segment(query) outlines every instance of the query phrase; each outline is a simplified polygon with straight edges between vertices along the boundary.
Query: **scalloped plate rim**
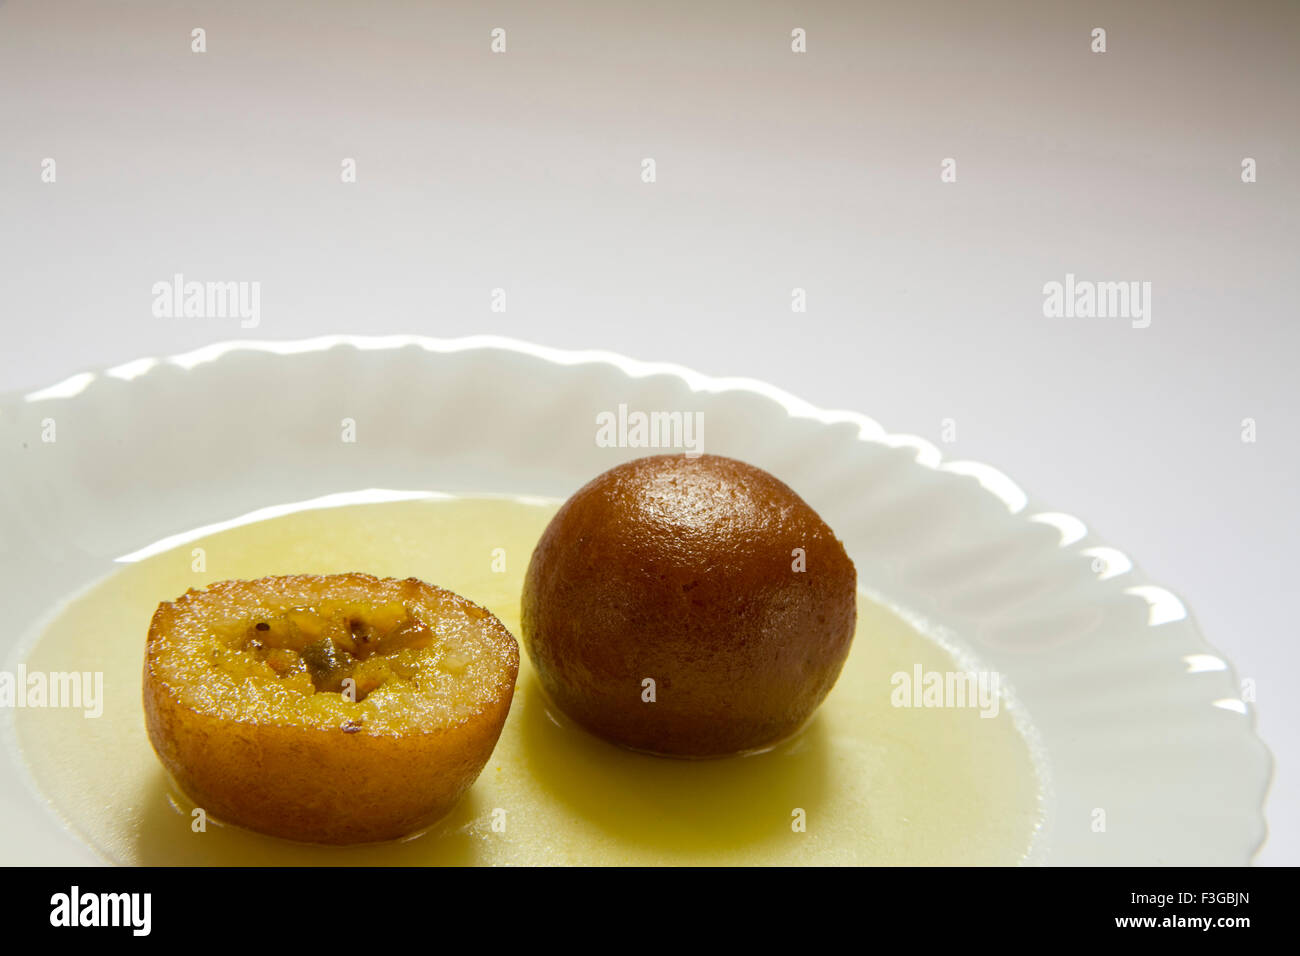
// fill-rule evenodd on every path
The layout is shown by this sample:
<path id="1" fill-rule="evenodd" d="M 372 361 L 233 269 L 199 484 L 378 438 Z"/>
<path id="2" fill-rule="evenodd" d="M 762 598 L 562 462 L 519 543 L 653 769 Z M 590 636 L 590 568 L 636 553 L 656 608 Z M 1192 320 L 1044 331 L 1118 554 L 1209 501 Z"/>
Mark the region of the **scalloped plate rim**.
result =
<path id="1" fill-rule="evenodd" d="M 938 469 L 981 474 L 1000 486 L 996 491 L 980 480 L 985 490 L 1008 506 L 1014 517 L 1027 522 L 1045 513 L 1074 522 L 1085 528 L 1092 547 L 1107 547 L 1124 556 L 1130 565 L 1122 572 L 1140 585 L 1158 589 L 1182 604 L 1189 629 L 1203 652 L 1222 660 L 1235 685 L 1241 685 L 1235 665 L 1207 639 L 1190 606 L 1178 594 L 1152 582 L 1128 552 L 1110 546 L 1107 539 L 1069 512 L 1028 507 L 1038 499 L 1021 491 L 1020 486 L 994 466 L 971 460 L 946 461 L 939 447 L 921 436 L 889 432 L 866 414 L 842 409 L 823 409 L 763 380 L 747 377 L 707 375 L 678 363 L 640 360 L 604 349 L 567 349 L 496 334 L 479 334 L 446 338 L 414 334 L 367 335 L 335 334 L 295 339 L 227 339 L 163 357 L 147 356 L 76 373 L 51 385 L 32 390 L 12 389 L 0 394 L 0 406 L 75 398 L 105 378 L 129 382 L 168 366 L 187 371 L 240 352 L 286 355 L 323 352 L 347 346 L 359 351 L 395 351 L 412 347 L 439 354 L 497 350 L 516 353 L 561 366 L 598 364 L 612 367 L 633 380 L 662 374 L 679 379 L 693 392 L 715 394 L 742 392 L 761 396 L 780 406 L 788 417 L 813 420 L 825 425 L 850 424 L 858 427 L 857 440 L 913 449 L 916 464 Z M 1266 765 L 1255 805 L 1260 838 L 1245 856 L 1251 863 L 1269 838 L 1265 811 L 1277 764 L 1271 750 L 1259 734 L 1256 707 L 1246 703 L 1247 731 L 1257 744 Z M 1019 508 L 1006 501 L 1007 494 L 1020 495 Z"/>

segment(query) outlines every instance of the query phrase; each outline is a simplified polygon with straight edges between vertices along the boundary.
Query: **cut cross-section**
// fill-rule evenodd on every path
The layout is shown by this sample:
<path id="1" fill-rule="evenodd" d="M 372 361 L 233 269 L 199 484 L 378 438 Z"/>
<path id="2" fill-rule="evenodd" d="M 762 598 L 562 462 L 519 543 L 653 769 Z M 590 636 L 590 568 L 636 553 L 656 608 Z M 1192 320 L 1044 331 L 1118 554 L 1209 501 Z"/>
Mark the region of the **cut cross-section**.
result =
<path id="1" fill-rule="evenodd" d="M 474 781 L 493 750 L 509 710 L 518 670 L 518 642 L 489 611 L 451 592 L 411 578 L 400 580 L 353 573 L 327 576 L 298 575 L 216 583 L 160 605 L 149 628 L 144 674 L 144 704 L 149 737 L 162 761 L 188 796 L 215 818 L 285 838 L 322 843 L 357 843 L 397 838 L 443 817 Z"/>

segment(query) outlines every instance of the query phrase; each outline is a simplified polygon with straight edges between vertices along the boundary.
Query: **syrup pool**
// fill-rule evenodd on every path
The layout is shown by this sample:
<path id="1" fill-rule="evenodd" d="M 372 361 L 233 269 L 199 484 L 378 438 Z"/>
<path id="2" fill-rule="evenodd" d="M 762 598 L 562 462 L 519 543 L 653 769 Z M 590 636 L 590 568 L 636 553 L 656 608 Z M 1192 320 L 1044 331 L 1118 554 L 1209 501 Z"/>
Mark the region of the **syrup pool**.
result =
<path id="1" fill-rule="evenodd" d="M 764 754 L 707 761 L 675 761 L 625 751 L 589 735 L 550 710 L 524 652 L 513 707 L 496 750 L 468 795 L 447 818 L 421 834 L 393 843 L 342 848 L 293 844 L 211 820 L 196 833 L 191 805 L 159 764 L 145 733 L 140 696 L 146 630 L 157 603 L 218 580 L 295 573 L 369 572 L 379 576 L 416 577 L 458 592 L 493 611 L 518 638 L 520 593 L 529 556 L 558 503 L 528 499 L 440 496 L 295 510 L 126 556 L 119 570 L 67 604 L 47 625 L 25 661 L 28 671 L 90 671 L 104 674 L 103 713 L 90 720 L 78 709 L 15 710 L 16 737 L 35 783 L 67 825 L 109 862 L 146 865 L 603 864 L 1014 864 L 1028 857 L 1041 821 L 1040 777 L 1014 708 L 1005 702 L 991 719 L 974 707 L 902 708 L 891 705 L 891 674 L 967 670 L 949 651 L 883 606 L 860 594 L 857 633 L 849 660 L 827 701 L 800 734 Z"/>

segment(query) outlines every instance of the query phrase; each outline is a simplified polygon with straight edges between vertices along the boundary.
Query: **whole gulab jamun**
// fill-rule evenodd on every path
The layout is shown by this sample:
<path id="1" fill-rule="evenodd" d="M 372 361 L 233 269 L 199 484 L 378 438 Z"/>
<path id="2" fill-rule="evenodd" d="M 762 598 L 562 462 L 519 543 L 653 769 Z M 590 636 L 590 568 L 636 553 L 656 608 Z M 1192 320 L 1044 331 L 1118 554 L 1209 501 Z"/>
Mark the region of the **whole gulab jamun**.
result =
<path id="1" fill-rule="evenodd" d="M 576 492 L 554 516 L 531 556 L 522 597 L 522 640 L 552 704 L 594 734 L 632 749 L 680 757 L 718 756 L 767 748 L 796 732 L 829 694 L 847 657 L 856 625 L 856 571 L 842 544 L 815 511 L 784 483 L 760 468 L 723 456 L 658 455 L 628 462 L 603 473 Z"/>

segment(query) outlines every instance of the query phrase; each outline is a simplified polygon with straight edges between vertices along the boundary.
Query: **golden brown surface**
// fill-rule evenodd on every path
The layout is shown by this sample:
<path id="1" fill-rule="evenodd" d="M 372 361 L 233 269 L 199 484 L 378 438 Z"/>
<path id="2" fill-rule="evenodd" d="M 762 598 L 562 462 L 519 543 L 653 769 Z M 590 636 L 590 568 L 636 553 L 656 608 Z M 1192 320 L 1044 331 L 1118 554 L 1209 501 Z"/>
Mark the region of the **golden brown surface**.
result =
<path id="1" fill-rule="evenodd" d="M 856 572 L 843 547 L 819 516 L 791 489 L 763 470 L 723 456 L 662 455 L 635 460 L 605 472 L 574 494 L 554 517 L 535 549 L 526 576 L 522 602 L 522 637 L 545 691 L 559 708 L 590 731 L 631 748 L 677 756 L 714 756 L 767 747 L 796 731 L 812 714 L 833 686 L 848 653 L 856 622 Z M 655 702 L 645 701 L 645 679 L 654 680 Z M 797 570 L 796 549 L 802 549 L 806 570 Z"/>
<path id="2" fill-rule="evenodd" d="M 321 843 L 353 843 L 392 839 L 422 828 L 445 814 L 475 780 L 490 755 L 509 711 L 518 669 L 518 644 L 490 612 L 452 593 L 411 578 L 402 580 L 353 574 L 297 575 L 217 583 L 158 606 L 149 630 L 144 669 L 144 706 L 149 737 L 159 757 L 191 799 L 213 817 L 285 838 Z"/>

